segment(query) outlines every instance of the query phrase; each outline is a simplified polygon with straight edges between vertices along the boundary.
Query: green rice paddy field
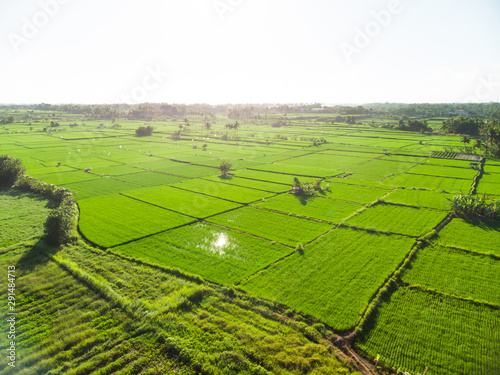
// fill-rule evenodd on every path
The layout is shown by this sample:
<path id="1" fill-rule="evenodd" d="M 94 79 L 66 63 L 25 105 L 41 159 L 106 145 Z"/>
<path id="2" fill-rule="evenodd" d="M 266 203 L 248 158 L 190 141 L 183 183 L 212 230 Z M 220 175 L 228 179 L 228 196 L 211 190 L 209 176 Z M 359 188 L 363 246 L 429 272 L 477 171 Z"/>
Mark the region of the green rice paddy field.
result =
<path id="1" fill-rule="evenodd" d="M 274 128 L 266 121 L 244 123 L 237 132 L 223 128 L 228 118 L 220 118 L 210 131 L 205 128 L 202 116 L 191 115 L 191 130 L 182 134 L 181 140 L 171 140 L 171 134 L 179 129 L 176 120 L 153 124 L 157 129 L 151 137 L 135 138 L 134 131 L 140 123 L 120 119 L 121 129 L 99 129 L 92 121 L 73 129 L 64 123 L 50 135 L 41 131 L 43 123 L 37 124 L 31 132 L 13 131 L 0 134 L 0 153 L 22 159 L 28 173 L 45 182 L 71 189 L 80 207 L 79 232 L 94 246 L 137 261 L 144 261 L 198 275 L 212 283 L 224 284 L 278 304 L 322 322 L 331 333 L 346 334 L 356 331 L 353 347 L 364 356 L 390 368 L 429 375 L 448 374 L 500 374 L 500 220 L 467 221 L 451 217 L 448 199 L 457 193 L 470 191 L 479 172 L 469 168 L 469 161 L 429 157 L 431 151 L 441 151 L 444 145 L 460 144 L 459 137 L 411 133 L 331 122 L 292 120 L 294 126 Z M 477 192 L 500 198 L 500 165 L 486 160 L 482 177 L 477 180 Z M 27 206 L 23 194 L 3 198 L 0 191 L 1 208 L 18 206 L 21 213 L 28 215 L 32 207 L 43 211 L 31 224 L 41 229 L 48 202 Z M 320 179 L 324 190 L 311 199 L 289 193 L 295 176 L 303 183 Z M 0 248 L 16 243 L 31 228 L 25 228 L 16 236 L 0 233 Z M 220 178 L 219 163 L 228 161 L 234 166 L 226 178 Z M 310 137 L 324 138 L 327 143 L 314 146 Z M 0 225 L 10 219 L 3 208 L 0 212 Z"/>

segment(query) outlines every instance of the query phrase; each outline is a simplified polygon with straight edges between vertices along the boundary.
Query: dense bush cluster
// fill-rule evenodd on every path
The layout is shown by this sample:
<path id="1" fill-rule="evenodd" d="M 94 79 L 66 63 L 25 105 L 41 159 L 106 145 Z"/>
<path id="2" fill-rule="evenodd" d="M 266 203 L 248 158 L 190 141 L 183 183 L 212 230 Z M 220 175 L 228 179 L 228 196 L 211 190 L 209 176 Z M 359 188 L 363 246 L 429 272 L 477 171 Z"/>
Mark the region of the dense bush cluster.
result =
<path id="1" fill-rule="evenodd" d="M 330 191 L 330 185 L 328 184 L 324 187 L 321 186 L 321 180 L 316 178 L 315 182 L 307 183 L 300 183 L 299 178 L 295 177 L 293 182 L 292 193 L 296 195 L 304 196 L 309 197 L 316 195 L 317 192 L 321 192 Z"/>
<path id="2" fill-rule="evenodd" d="M 479 135 L 481 127 L 483 126 L 483 121 L 476 118 L 472 118 L 461 116 L 453 118 L 449 118 L 444 121 L 441 128 L 445 133 L 460 134 L 465 134 L 473 136 Z"/>
<path id="3" fill-rule="evenodd" d="M 60 204 L 68 200 L 73 201 L 72 193 L 68 189 L 62 188 L 52 184 L 48 184 L 37 179 L 31 176 L 25 175 L 21 175 L 16 182 L 14 186 L 22 190 L 31 192 L 42 196 L 45 198 L 53 200 Z"/>
<path id="4" fill-rule="evenodd" d="M 399 120 L 398 125 L 394 128 L 398 130 L 417 132 L 421 132 L 432 131 L 432 130 L 428 125 L 427 121 L 420 121 L 416 119 L 410 119 L 406 121 L 403 118 Z"/>
<path id="5" fill-rule="evenodd" d="M 450 201 L 454 212 L 458 217 L 465 218 L 483 217 L 490 218 L 494 218 L 500 215 L 500 200 L 494 201 L 488 201 L 484 195 L 461 194 L 463 195 L 454 196 Z"/>
<path id="6" fill-rule="evenodd" d="M 5 186 L 9 187 L 13 185 L 18 179 L 18 178 L 24 174 L 25 170 L 21 160 L 13 158 L 7 155 L 2 155 L 0 158 L 0 186 Z"/>
<path id="7" fill-rule="evenodd" d="M 151 136 L 153 132 L 154 128 L 151 126 L 144 127 L 143 125 L 143 127 L 139 127 L 135 132 L 137 137 Z"/>

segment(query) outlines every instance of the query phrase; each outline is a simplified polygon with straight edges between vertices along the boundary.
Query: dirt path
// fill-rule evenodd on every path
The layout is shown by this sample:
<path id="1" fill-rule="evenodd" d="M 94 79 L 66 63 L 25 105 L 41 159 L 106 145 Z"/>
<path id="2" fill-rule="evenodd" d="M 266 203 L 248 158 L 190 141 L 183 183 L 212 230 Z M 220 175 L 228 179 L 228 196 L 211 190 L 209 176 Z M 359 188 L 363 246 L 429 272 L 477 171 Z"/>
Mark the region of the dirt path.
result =
<path id="1" fill-rule="evenodd" d="M 351 333 L 350 335 L 344 337 L 337 335 L 332 335 L 328 337 L 329 341 L 340 350 L 340 356 L 346 360 L 357 370 L 361 372 L 365 375 L 379 375 L 379 373 L 374 365 L 370 362 L 358 354 L 352 347 L 355 338 L 355 334 Z"/>

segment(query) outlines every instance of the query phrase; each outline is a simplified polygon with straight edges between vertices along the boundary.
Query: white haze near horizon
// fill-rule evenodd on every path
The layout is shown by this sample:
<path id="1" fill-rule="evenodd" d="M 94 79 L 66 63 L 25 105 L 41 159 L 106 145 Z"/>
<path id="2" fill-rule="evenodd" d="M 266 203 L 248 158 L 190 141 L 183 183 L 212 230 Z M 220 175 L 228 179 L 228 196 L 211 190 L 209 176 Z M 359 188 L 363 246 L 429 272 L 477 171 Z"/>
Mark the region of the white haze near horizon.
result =
<path id="1" fill-rule="evenodd" d="M 464 102 L 474 96 L 481 101 L 498 101 L 500 96 L 500 50 L 496 41 L 500 33 L 500 0 L 385 0 L 215 0 L 66 0 L 16 1 L 0 0 L 0 103 L 111 103 L 115 102 L 224 103 L 316 103 L 419 102 Z M 359 35 L 357 30 L 371 33 L 367 40 Z"/>

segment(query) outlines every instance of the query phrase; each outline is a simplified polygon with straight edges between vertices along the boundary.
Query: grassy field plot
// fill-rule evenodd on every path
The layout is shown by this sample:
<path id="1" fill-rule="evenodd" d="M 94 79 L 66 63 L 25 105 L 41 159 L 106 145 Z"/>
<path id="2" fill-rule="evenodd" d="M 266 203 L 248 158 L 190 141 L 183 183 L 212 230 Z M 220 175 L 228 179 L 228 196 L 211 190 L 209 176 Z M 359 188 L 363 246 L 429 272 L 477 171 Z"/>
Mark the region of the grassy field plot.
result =
<path id="1" fill-rule="evenodd" d="M 90 168 L 95 169 L 105 167 L 123 165 L 120 164 L 121 160 L 114 161 L 106 158 L 90 157 L 87 155 L 70 154 L 66 155 L 62 158 L 57 158 L 53 153 L 49 151 L 48 154 L 49 160 L 53 161 L 62 162 L 62 164 L 73 168 L 84 169 Z M 102 156 L 104 157 L 104 153 Z"/>
<path id="2" fill-rule="evenodd" d="M 450 210 L 451 207 L 448 200 L 454 195 L 450 194 L 446 194 L 433 191 L 412 189 L 397 189 L 385 198 L 384 201 L 388 202 L 420 207 L 437 209 L 440 210 Z"/>
<path id="3" fill-rule="evenodd" d="M 457 247 L 480 252 L 494 254 L 500 257 L 500 222 L 491 220 L 467 220 L 456 218 L 451 221 L 444 229 L 439 232 L 438 242 L 444 245 Z"/>
<path id="4" fill-rule="evenodd" d="M 35 176 L 40 180 L 50 184 L 59 185 L 67 184 L 77 182 L 92 180 L 99 179 L 100 177 L 91 173 L 87 173 L 82 171 L 70 171 L 66 172 L 61 172 L 41 175 Z"/>
<path id="5" fill-rule="evenodd" d="M 476 170 L 464 168 L 450 167 L 443 166 L 425 165 L 419 165 L 412 169 L 407 173 L 435 176 L 468 179 L 472 180 L 479 172 Z"/>
<path id="6" fill-rule="evenodd" d="M 147 259 L 153 262 L 183 269 L 198 274 L 207 279 L 218 283 L 233 284 L 293 251 L 289 248 L 250 236 L 208 224 L 193 224 L 116 248 L 116 250 L 130 256 Z"/>
<path id="7" fill-rule="evenodd" d="M 484 165 L 484 169 L 485 175 L 490 174 L 500 174 L 500 165 L 491 164 L 488 160 Z"/>
<path id="8" fill-rule="evenodd" d="M 376 200 L 380 197 L 388 193 L 388 191 L 386 190 L 374 187 L 369 187 L 354 185 L 350 185 L 342 183 L 336 183 L 335 178 L 329 181 L 332 182 L 331 187 L 331 192 L 324 195 L 329 198 L 337 199 L 361 203 L 366 204 L 370 203 Z"/>
<path id="9" fill-rule="evenodd" d="M 404 163 L 388 161 L 376 160 L 372 160 L 365 163 L 358 165 L 346 168 L 345 169 L 346 172 L 354 173 L 355 178 L 357 174 L 364 175 L 374 176 L 369 178 L 373 181 L 379 181 L 388 176 L 393 175 L 397 175 L 403 173 L 407 171 L 411 168 L 415 166 L 415 164 L 409 163 Z"/>
<path id="10" fill-rule="evenodd" d="M 127 165 L 116 165 L 114 166 L 102 167 L 91 170 L 94 174 L 111 176 L 115 176 L 136 173 L 141 172 L 144 170 Z"/>
<path id="11" fill-rule="evenodd" d="M 500 184 L 500 174 L 498 173 L 485 172 L 481 178 L 481 181 L 483 181 L 490 184 Z"/>
<path id="12" fill-rule="evenodd" d="M 118 193 L 138 188 L 138 186 L 136 185 L 120 181 L 105 177 L 101 177 L 97 179 L 61 185 L 63 187 L 71 190 L 76 200 L 80 200 L 93 197 Z"/>
<path id="13" fill-rule="evenodd" d="M 39 249 L 20 249 L 0 258 L 0 265 L 3 269 L 16 264 L 16 303 L 22 307 L 17 309 L 16 352 L 15 372 L 7 365 L 0 369 L 1 375 L 18 374 L 88 373 L 94 372 L 109 373 L 126 372 L 133 373 L 172 373 L 182 368 L 184 374 L 194 374 L 189 365 L 181 364 L 159 349 L 158 344 L 152 334 L 139 328 L 140 323 L 114 303 L 110 302 L 75 278 L 54 261 L 50 261 Z M 7 301 L 7 282 L 0 290 L 0 297 Z M 9 341 L 1 340 L 0 349 L 5 353 L 9 347 Z M 7 312 L 7 304 L 3 304 L 0 309 L 4 316 Z M 3 326 L 0 333 L 7 338 L 7 327 Z M 150 273 L 144 273 L 142 277 L 151 277 Z"/>
<path id="14" fill-rule="evenodd" d="M 220 171 L 216 168 L 207 167 L 194 165 L 183 163 L 175 163 L 175 165 L 169 167 L 161 168 L 154 168 L 155 171 L 167 173 L 191 178 L 200 177 L 211 176 L 220 174 Z"/>
<path id="15" fill-rule="evenodd" d="M 43 199 L 36 195 L 22 192 L 16 189 L 10 189 L 2 188 L 0 191 L 0 248 L 7 247 L 22 241 L 28 241 L 36 238 L 42 235 L 44 230 L 44 223 L 51 209 L 55 208 L 57 204 L 49 200 Z"/>
<path id="16" fill-rule="evenodd" d="M 294 178 L 296 175 L 283 174 L 256 170 L 244 169 L 242 170 L 238 170 L 232 173 L 237 177 L 240 177 L 257 180 L 278 183 L 288 185 L 290 190 L 291 190 L 293 183 Z M 302 182 L 311 182 L 315 181 L 315 178 L 311 177 L 301 177 L 300 180 Z"/>
<path id="17" fill-rule="evenodd" d="M 351 329 L 377 289 L 391 274 L 409 251 L 414 241 L 408 238 L 378 234 L 369 234 L 363 231 L 339 228 L 305 248 L 303 255 L 297 253 L 249 279 L 242 284 L 243 289 L 264 297 L 272 299 L 321 319 L 335 329 L 340 331 Z"/>
<path id="18" fill-rule="evenodd" d="M 386 365 L 413 373 L 422 373 L 428 367 L 426 374 L 433 375 L 465 374 L 470 375 L 495 374 L 500 372 L 500 363 L 497 356 L 500 351 L 500 310 L 442 295 L 436 295 L 417 289 L 401 288 L 392 295 L 389 301 L 384 302 L 376 315 L 376 320 L 368 333 L 355 344 L 371 356 L 378 357 Z"/>
<path id="19" fill-rule="evenodd" d="M 295 247 L 297 243 L 305 243 L 311 241 L 320 235 L 332 228 L 332 225 L 320 223 L 311 220 L 303 219 L 250 207 L 247 207 L 212 217 L 208 221 L 246 232 L 251 234 L 287 245 Z"/>
<path id="20" fill-rule="evenodd" d="M 472 180 L 441 177 L 424 175 L 418 175 L 409 173 L 405 173 L 394 176 L 390 176 L 383 180 L 383 184 L 392 186 L 396 186 L 408 188 L 422 188 L 432 190 L 451 192 L 458 193 L 463 192 L 468 193 L 472 185 Z"/>
<path id="21" fill-rule="evenodd" d="M 223 178 L 220 176 L 215 176 L 211 177 L 202 178 L 205 180 L 224 183 L 237 186 L 244 187 L 276 193 L 281 193 L 290 190 L 288 186 L 280 184 L 260 181 L 247 179 L 230 176 Z"/>
<path id="22" fill-rule="evenodd" d="M 379 231 L 397 233 L 417 237 L 425 234 L 431 230 L 441 222 L 446 217 L 447 213 L 434 211 L 422 208 L 418 209 L 409 207 L 403 207 L 386 204 L 379 204 L 369 208 L 346 221 L 346 224 Z"/>
<path id="23" fill-rule="evenodd" d="M 156 187 L 145 188 L 128 191 L 124 194 L 131 197 L 181 213 L 199 218 L 206 217 L 241 206 L 239 204 L 189 191 L 178 189 L 168 186 L 154 186 Z"/>
<path id="24" fill-rule="evenodd" d="M 293 165 L 288 165 L 277 162 L 272 164 L 262 165 L 255 168 L 260 171 L 274 172 L 297 176 L 312 177 L 317 177 L 317 178 L 333 176 L 339 174 L 338 170 L 329 169 L 318 167 L 312 167 Z"/>
<path id="25" fill-rule="evenodd" d="M 491 183 L 486 181 L 483 176 L 479 181 L 476 192 L 478 194 L 483 194 L 495 196 L 498 199 L 500 195 L 500 183 Z"/>
<path id="26" fill-rule="evenodd" d="M 346 168 L 372 159 L 377 156 L 372 154 L 340 153 L 330 154 L 332 153 L 312 153 L 314 154 L 305 155 L 282 161 L 280 164 L 300 167 L 321 168 L 333 171 Z"/>
<path id="27" fill-rule="evenodd" d="M 256 205 L 261 207 L 318 219 L 324 220 L 330 222 L 336 223 L 340 221 L 344 218 L 363 208 L 363 206 L 359 204 L 341 201 L 319 197 L 315 197 L 307 199 L 303 197 L 298 197 L 292 194 L 280 194 L 282 195 L 268 199 L 264 202 L 259 202 Z"/>
<path id="28" fill-rule="evenodd" d="M 415 284 L 450 294 L 487 302 L 500 306 L 500 262 L 490 257 L 447 248 L 436 245 L 432 245 L 420 250 L 411 264 L 411 269 L 405 270 L 402 280 L 410 284 Z"/>
<path id="29" fill-rule="evenodd" d="M 38 176 L 38 175 L 58 173 L 71 171 L 75 171 L 75 169 L 64 165 L 57 166 L 57 164 L 55 165 L 50 165 L 44 166 L 39 163 L 31 165 L 33 163 L 31 163 L 26 166 L 26 173 L 33 176 Z M 56 164 L 54 163 L 49 163 L 52 164 Z"/>
<path id="30" fill-rule="evenodd" d="M 192 218 L 169 211 L 119 195 L 110 195 L 99 197 L 86 199 L 79 201 L 80 211 L 80 217 L 79 228 L 86 238 L 100 246 L 109 247 L 151 234 L 166 230 L 174 227 L 192 222 Z"/>
<path id="31" fill-rule="evenodd" d="M 135 173 L 116 176 L 113 177 L 114 179 L 122 181 L 141 186 L 149 187 L 153 186 L 164 185 L 168 185 L 179 182 L 185 180 L 185 178 L 156 172 L 144 171 L 146 172 L 141 172 Z"/>
<path id="32" fill-rule="evenodd" d="M 225 199 L 236 202 L 243 203 L 248 203 L 275 195 L 274 193 L 257 190 L 213 181 L 209 181 L 202 179 L 194 179 L 192 180 L 186 180 L 180 183 L 173 185 L 179 188 L 207 195 Z"/>

